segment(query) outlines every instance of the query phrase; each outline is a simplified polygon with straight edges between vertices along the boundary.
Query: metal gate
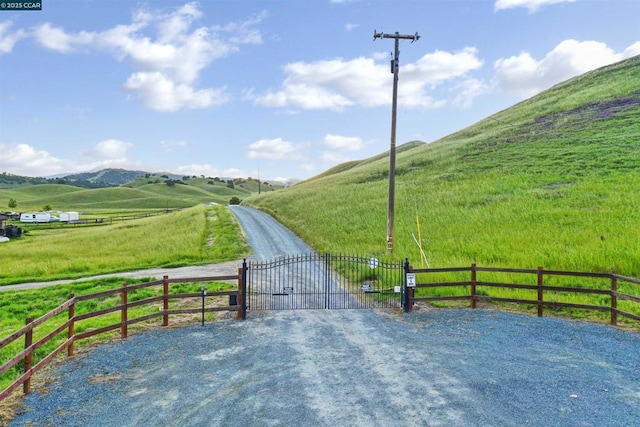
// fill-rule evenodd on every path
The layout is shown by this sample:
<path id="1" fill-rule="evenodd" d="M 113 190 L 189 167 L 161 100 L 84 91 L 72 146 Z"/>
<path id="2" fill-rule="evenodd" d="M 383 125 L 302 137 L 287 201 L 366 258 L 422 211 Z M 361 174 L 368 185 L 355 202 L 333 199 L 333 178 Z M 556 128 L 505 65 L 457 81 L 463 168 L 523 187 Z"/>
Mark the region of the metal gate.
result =
<path id="1" fill-rule="evenodd" d="M 402 263 L 381 262 L 377 258 L 313 253 L 310 254 L 287 256 L 268 261 L 247 261 L 247 309 L 252 310 L 336 309 L 388 308 L 400 307 L 404 285 L 404 267 Z"/>

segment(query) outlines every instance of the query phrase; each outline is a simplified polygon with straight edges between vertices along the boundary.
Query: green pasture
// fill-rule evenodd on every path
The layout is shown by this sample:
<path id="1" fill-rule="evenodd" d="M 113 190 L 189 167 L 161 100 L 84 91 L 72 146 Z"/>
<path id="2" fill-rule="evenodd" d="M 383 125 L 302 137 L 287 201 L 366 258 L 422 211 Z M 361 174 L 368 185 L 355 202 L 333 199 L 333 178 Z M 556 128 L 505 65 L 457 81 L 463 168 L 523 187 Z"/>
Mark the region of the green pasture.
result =
<path id="1" fill-rule="evenodd" d="M 469 266 L 505 267 L 595 272 L 617 272 L 626 276 L 640 277 L 640 134 L 640 56 L 573 79 L 431 144 L 411 143 L 398 147 L 396 167 L 394 247 L 392 254 L 387 252 L 388 154 L 339 165 L 311 179 L 277 193 L 250 197 L 244 203 L 267 211 L 298 234 L 318 251 L 367 254 L 390 260 L 408 258 L 415 268 Z M 598 297 L 560 293 L 554 298 L 571 303 L 609 304 Z M 488 294 L 516 298 L 527 291 L 483 289 Z M 443 295 L 465 294 L 462 288 L 435 290 Z M 627 293 L 640 296 L 640 286 L 627 284 Z M 623 309 L 638 313 L 637 304 L 625 302 Z M 416 239 L 420 243 L 426 257 L 424 262 Z M 559 285 L 569 284 L 566 279 L 556 279 Z"/>
<path id="2" fill-rule="evenodd" d="M 4 266 L 0 270 L 0 285 L 25 282 L 75 278 L 144 268 L 169 267 L 220 262 L 240 258 L 247 254 L 249 249 L 232 214 L 225 207 L 217 205 L 211 206 L 198 205 L 184 210 L 147 218 L 118 222 L 104 226 L 38 230 L 37 226 L 31 226 L 31 231 L 19 239 L 15 239 L 0 246 L 0 257 Z"/>
<path id="3" fill-rule="evenodd" d="M 0 285 L 23 282 L 75 278 L 134 269 L 199 264 L 243 258 L 250 251 L 230 211 L 220 205 L 205 207 L 204 202 L 228 203 L 230 195 L 272 214 L 318 251 L 373 256 L 396 262 L 408 258 L 414 267 L 484 266 L 596 272 L 616 271 L 625 276 L 640 277 L 640 120 L 640 56 L 575 78 L 433 143 L 425 144 L 415 141 L 398 147 L 396 178 L 394 253 L 387 253 L 386 236 L 388 188 L 388 153 L 343 164 L 290 188 L 256 194 L 257 182 L 237 183 L 232 189 L 227 183 L 191 177 L 185 185 L 136 181 L 136 185 L 92 190 L 49 184 L 0 189 L 0 210 L 12 198 L 18 201 L 18 211 L 38 210 L 48 203 L 54 209 L 78 211 L 89 216 L 183 208 L 177 212 L 107 226 L 50 230 L 31 228 L 25 237 L 0 245 Z M 560 293 L 548 296 L 559 301 L 582 304 L 609 305 L 608 297 Z M 480 294 L 535 300 L 530 291 L 479 288 Z M 553 278 L 551 284 L 587 286 L 588 279 Z M 530 284 L 536 277 L 487 277 L 483 279 Z M 469 292 L 463 287 L 432 291 L 420 290 L 418 296 L 435 292 L 441 295 Z M 605 315 L 566 310 L 561 313 L 603 320 Z M 25 311 L 15 315 L 14 325 L 20 324 L 31 305 L 27 298 L 22 301 Z M 640 297 L 640 286 L 626 284 L 620 291 Z M 638 313 L 637 304 L 620 301 L 621 309 Z M 592 285 L 606 289 L 607 282 L 596 282 Z M 454 275 L 444 280 L 466 280 Z M 418 243 L 422 246 L 427 261 L 422 258 Z"/>
<path id="4" fill-rule="evenodd" d="M 78 296 L 96 293 L 119 288 L 125 282 L 131 285 L 150 281 L 156 279 L 135 279 L 107 278 L 99 280 L 32 290 L 0 292 L 0 338 L 4 338 L 24 326 L 28 317 L 36 319 L 49 312 L 68 300 L 71 294 Z M 237 284 L 217 282 L 207 283 L 186 283 L 170 284 L 169 294 L 185 293 L 198 293 L 203 285 L 208 292 L 237 289 Z M 120 305 L 120 294 L 77 302 L 75 312 L 78 315 Z M 80 333 L 119 323 L 120 319 L 120 311 L 111 313 L 77 322 L 75 326 L 75 332 Z M 63 312 L 39 326 L 34 330 L 33 343 L 46 336 L 67 319 L 68 311 Z M 34 363 L 38 362 L 66 340 L 66 330 L 34 352 Z M 128 292 L 128 299 L 130 303 L 147 298 L 162 295 L 162 285 Z M 132 319 L 156 312 L 162 308 L 162 301 L 128 309 L 128 317 Z M 24 339 L 20 339 L 0 350 L 0 364 L 5 363 L 24 348 Z M 0 375 L 0 390 L 3 390 L 22 373 L 23 363 Z M 114 331 L 89 338 L 76 344 L 75 348 L 82 348 L 97 342 L 119 337 L 119 329 Z M 197 308 L 201 306 L 201 298 L 193 298 L 184 300 L 169 299 L 169 308 L 186 307 Z M 129 327 L 132 332 L 151 326 L 160 326 L 163 318 L 159 317 L 154 319 L 135 324 Z M 195 325 L 202 317 L 198 314 L 182 315 L 182 319 Z M 222 306 L 229 302 L 223 297 L 219 297 L 217 302 L 207 300 L 207 306 Z M 205 320 L 209 321 L 224 314 L 206 313 Z M 176 316 L 170 318 L 169 325 L 177 323 Z"/>
<path id="5" fill-rule="evenodd" d="M 421 253 L 414 238 L 419 239 L 431 267 L 468 266 L 474 263 L 484 266 L 534 268 L 541 266 L 551 269 L 602 272 L 615 271 L 640 278 L 640 238 L 640 138 L 640 89 L 640 56 L 566 82 L 456 133 L 430 144 L 409 144 L 398 149 L 396 168 L 394 247 L 392 255 L 386 249 L 388 186 L 388 156 L 378 156 L 358 163 L 350 162 L 283 191 L 247 198 L 244 203 L 265 210 L 288 226 L 319 251 L 372 254 L 392 259 L 408 257 L 413 264 L 421 264 Z"/>

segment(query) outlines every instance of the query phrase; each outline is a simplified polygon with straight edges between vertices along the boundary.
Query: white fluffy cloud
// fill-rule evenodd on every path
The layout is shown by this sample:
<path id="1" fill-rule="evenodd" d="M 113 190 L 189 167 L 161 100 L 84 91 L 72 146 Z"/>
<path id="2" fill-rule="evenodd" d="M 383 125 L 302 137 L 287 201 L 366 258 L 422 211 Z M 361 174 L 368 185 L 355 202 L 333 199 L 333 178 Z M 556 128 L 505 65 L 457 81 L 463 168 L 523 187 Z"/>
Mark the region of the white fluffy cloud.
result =
<path id="1" fill-rule="evenodd" d="M 160 146 L 163 151 L 168 152 L 172 152 L 177 148 L 184 147 L 187 145 L 187 141 L 183 140 L 175 141 L 177 140 L 163 140 L 161 141 L 160 142 Z"/>
<path id="2" fill-rule="evenodd" d="M 132 144 L 121 140 L 113 139 L 107 139 L 109 140 L 102 141 L 96 144 L 89 154 L 95 157 L 103 159 L 115 159 L 122 158 L 126 157 L 127 150 L 132 147 Z"/>
<path id="3" fill-rule="evenodd" d="M 43 177 L 64 172 L 71 162 L 57 158 L 46 151 L 37 149 L 27 144 L 20 143 L 4 145 L 0 144 L 0 152 L 2 152 L 2 156 L 0 156 L 0 170 L 18 175 Z"/>
<path id="4" fill-rule="evenodd" d="M 0 54 L 8 53 L 12 51 L 13 47 L 19 40 L 27 36 L 26 31 L 22 30 L 11 32 L 10 31 L 11 26 L 13 25 L 11 21 L 0 22 Z"/>
<path id="5" fill-rule="evenodd" d="M 68 34 L 61 28 L 53 27 L 50 23 L 46 23 L 39 26 L 35 29 L 33 34 L 37 42 L 42 46 L 48 49 L 64 53 L 68 53 L 74 51 L 84 49 L 96 40 L 97 34 L 93 32 L 83 32 L 72 34 Z"/>
<path id="6" fill-rule="evenodd" d="M 262 13 L 241 22 L 212 27 L 196 25 L 203 15 L 196 2 L 191 2 L 168 13 L 144 9 L 135 12 L 129 25 L 119 25 L 102 32 L 89 32 L 69 33 L 48 23 L 38 26 L 33 33 L 39 44 L 48 49 L 64 53 L 97 50 L 110 52 L 118 61 L 128 61 L 136 71 L 124 83 L 124 89 L 150 109 L 167 112 L 183 109 L 205 108 L 227 102 L 229 97 L 225 93 L 225 87 L 197 89 L 196 85 L 201 72 L 214 61 L 236 52 L 242 44 L 258 44 L 262 42 L 261 33 L 256 27 L 266 15 Z"/>
<path id="7" fill-rule="evenodd" d="M 352 106 L 376 107 L 391 104 L 390 87 L 391 78 L 388 63 L 372 58 L 359 57 L 351 60 L 339 58 L 308 63 L 302 62 L 291 63 L 284 66 L 285 79 L 280 90 L 254 96 L 254 103 L 270 107 L 295 107 L 305 109 L 327 109 L 339 111 Z M 482 63 L 475 48 L 466 48 L 461 51 L 453 53 L 440 51 L 425 55 L 416 62 L 401 66 L 402 84 L 398 91 L 398 104 L 405 107 L 441 107 L 445 101 L 437 101 L 427 94 L 427 88 L 436 86 L 446 81 L 453 81 L 464 78 L 468 73 L 481 67 Z"/>
<path id="8" fill-rule="evenodd" d="M 165 75 L 159 72 L 138 72 L 129 77 L 124 87 L 137 97 L 141 98 L 146 106 L 157 111 L 172 112 L 187 108 L 192 109 L 204 108 L 225 103 L 229 98 L 224 92 L 224 88 L 216 89 L 205 89 L 197 90 L 187 83 L 176 83 Z"/>
<path id="9" fill-rule="evenodd" d="M 134 145 L 131 143 L 116 139 L 109 139 L 96 143 L 92 148 L 81 153 L 81 158 L 79 162 L 74 162 L 72 169 L 74 171 L 79 169 L 84 170 L 98 170 L 106 168 L 137 168 L 138 165 L 129 161 L 127 157 L 128 150 Z"/>
<path id="10" fill-rule="evenodd" d="M 188 165 L 182 165 L 172 170 L 172 173 L 185 176 L 203 176 L 208 177 L 231 178 L 238 178 L 247 177 L 247 174 L 242 170 L 235 168 L 227 168 L 221 170 L 209 164 L 192 164 Z"/>
<path id="11" fill-rule="evenodd" d="M 364 148 L 364 144 L 361 138 L 344 136 L 339 135 L 327 134 L 325 137 L 323 142 L 324 150 L 321 157 L 324 160 L 337 163 L 349 160 L 347 153 L 359 151 Z"/>
<path id="12" fill-rule="evenodd" d="M 16 143 L 5 145 L 0 144 L 0 150 L 3 154 L 0 158 L 0 170 L 19 175 L 44 177 L 64 173 L 85 172 L 89 170 L 118 167 L 127 168 L 136 168 L 140 166 L 127 160 L 126 154 L 132 144 L 114 139 L 98 142 L 92 149 L 80 154 L 82 159 L 70 159 L 58 158 L 47 151 L 38 149 L 28 144 L 22 143 Z"/>
<path id="13" fill-rule="evenodd" d="M 559 44 L 542 59 L 537 60 L 528 53 L 524 52 L 516 56 L 497 60 L 494 65 L 495 74 L 494 79 L 497 89 L 518 94 L 522 97 L 529 97 L 562 81 L 600 67 L 640 54 L 640 42 L 636 42 L 620 53 L 616 53 L 604 43 L 593 41 L 587 41 L 565 40 Z"/>
<path id="14" fill-rule="evenodd" d="M 494 6 L 495 11 L 522 7 L 523 8 L 527 8 L 530 13 L 534 13 L 538 11 L 541 7 L 551 4 L 564 3 L 572 3 L 576 0 L 496 0 Z"/>
<path id="15" fill-rule="evenodd" d="M 285 141 L 281 138 L 276 138 L 274 139 L 262 139 L 251 144 L 247 154 L 248 158 L 255 159 L 260 159 L 260 158 L 273 160 L 284 159 L 297 159 L 301 157 L 300 151 L 308 146 L 305 144 L 296 144 L 291 142 Z"/>

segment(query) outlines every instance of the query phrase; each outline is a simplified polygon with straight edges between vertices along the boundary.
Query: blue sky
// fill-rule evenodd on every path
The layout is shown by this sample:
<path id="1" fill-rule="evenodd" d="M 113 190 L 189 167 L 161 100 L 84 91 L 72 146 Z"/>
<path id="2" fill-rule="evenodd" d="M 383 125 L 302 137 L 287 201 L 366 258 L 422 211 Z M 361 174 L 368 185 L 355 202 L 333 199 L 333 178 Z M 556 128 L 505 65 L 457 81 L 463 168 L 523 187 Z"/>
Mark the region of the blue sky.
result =
<path id="1" fill-rule="evenodd" d="M 342 162 L 364 158 L 387 151 L 390 139 L 392 84 L 389 62 L 394 43 L 391 39 L 373 40 L 373 32 L 419 34 L 418 42 L 401 41 L 397 145 L 417 139 L 428 143 L 470 125 L 575 75 L 640 54 L 640 0 L 511 0 L 433 1 L 313 0 L 197 1 L 42 0 L 42 11 L 0 11 L 0 172 L 31 176 L 47 176 L 113 167 L 213 177 L 259 177 L 263 180 L 306 179 Z"/>

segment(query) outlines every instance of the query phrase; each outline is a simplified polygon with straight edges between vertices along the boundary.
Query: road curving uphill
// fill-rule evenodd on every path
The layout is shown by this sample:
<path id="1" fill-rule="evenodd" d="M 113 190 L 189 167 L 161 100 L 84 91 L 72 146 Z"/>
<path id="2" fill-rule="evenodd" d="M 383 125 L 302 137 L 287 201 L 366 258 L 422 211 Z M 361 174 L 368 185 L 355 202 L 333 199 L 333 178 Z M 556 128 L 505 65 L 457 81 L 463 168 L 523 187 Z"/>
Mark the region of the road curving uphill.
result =
<path id="1" fill-rule="evenodd" d="M 54 381 L 46 391 L 36 391 L 25 398 L 26 410 L 12 421 L 12 426 L 40 425 L 197 426 L 228 425 L 249 426 L 407 426 L 424 425 L 469 426 L 640 425 L 640 334 L 607 326 L 476 309 L 441 310 L 423 309 L 410 314 L 381 313 L 370 310 L 302 310 L 261 313 L 249 312 L 246 322 L 227 320 L 179 329 L 162 329 L 134 335 L 123 341 L 102 345 L 57 367 Z M 232 207 L 254 248 L 254 257 L 272 257 L 301 243 L 289 232 L 251 208 Z"/>

